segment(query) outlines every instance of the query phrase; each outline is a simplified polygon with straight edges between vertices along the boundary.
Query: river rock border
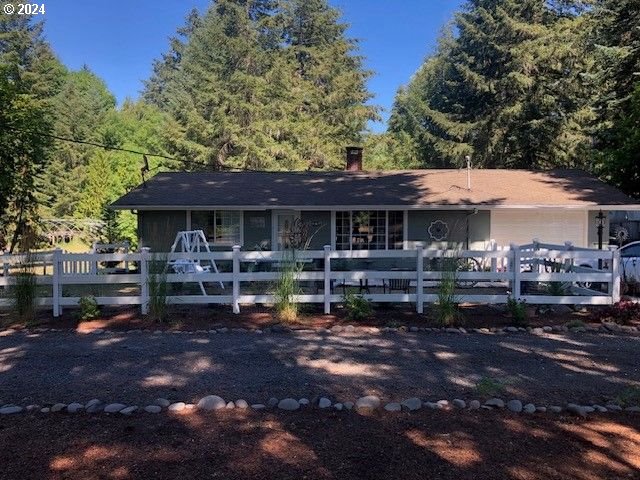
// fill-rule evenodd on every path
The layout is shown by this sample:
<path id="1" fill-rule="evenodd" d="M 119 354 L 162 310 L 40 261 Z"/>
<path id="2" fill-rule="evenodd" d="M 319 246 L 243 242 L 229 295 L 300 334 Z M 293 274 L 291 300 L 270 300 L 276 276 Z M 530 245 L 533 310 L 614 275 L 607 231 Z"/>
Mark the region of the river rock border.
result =
<path id="1" fill-rule="evenodd" d="M 632 335 L 640 333 L 640 329 L 635 326 L 620 325 L 612 322 L 604 322 L 600 324 L 588 324 L 576 326 L 570 322 L 562 325 L 535 327 L 520 327 L 516 326 L 481 328 L 447 327 L 438 328 L 434 327 L 401 326 L 395 327 L 374 327 L 347 325 L 336 325 L 328 329 L 294 328 L 283 325 L 276 325 L 262 329 L 254 329 L 222 327 L 205 330 L 178 330 L 142 329 L 120 330 L 98 329 L 86 330 L 51 328 L 42 328 L 8 329 L 0 330 L 0 337 L 21 333 L 29 335 L 36 334 L 61 332 L 74 333 L 81 335 L 120 334 L 139 334 L 143 333 L 158 335 L 166 334 L 171 335 L 212 335 L 234 333 L 261 335 L 266 334 L 355 334 L 376 335 L 388 333 L 409 334 L 427 333 L 436 334 L 473 334 L 494 335 L 517 334 L 525 333 L 540 336 L 548 334 L 581 333 L 617 335 L 626 334 Z"/>
<path id="2" fill-rule="evenodd" d="M 615 403 L 583 405 L 575 403 L 568 403 L 564 405 L 543 405 L 531 403 L 525 403 L 518 399 L 505 400 L 496 397 L 487 400 L 483 403 L 476 399 L 468 400 L 457 398 L 450 400 L 426 401 L 417 397 L 385 403 L 377 396 L 369 395 L 358 398 L 355 402 L 351 401 L 335 402 L 325 396 L 319 396 L 311 400 L 304 398 L 298 399 L 290 397 L 282 399 L 272 397 L 264 403 L 250 403 L 243 399 L 228 402 L 218 395 L 207 395 L 195 403 L 157 398 L 146 406 L 130 405 L 120 402 L 107 403 L 95 398 L 83 404 L 78 402 L 60 403 L 44 406 L 33 404 L 24 407 L 13 404 L 0 405 L 0 416 L 14 415 L 23 413 L 40 414 L 64 413 L 74 415 L 83 413 L 131 416 L 138 413 L 157 414 L 164 412 L 171 414 L 189 413 L 194 411 L 207 412 L 224 411 L 236 409 L 259 411 L 277 411 L 291 412 L 313 409 L 320 411 L 351 411 L 362 413 L 378 411 L 390 414 L 405 412 L 415 412 L 422 409 L 437 411 L 476 411 L 491 410 L 524 415 L 566 413 L 584 418 L 594 413 L 600 414 L 626 412 L 632 414 L 640 414 L 640 406 L 623 407 Z"/>

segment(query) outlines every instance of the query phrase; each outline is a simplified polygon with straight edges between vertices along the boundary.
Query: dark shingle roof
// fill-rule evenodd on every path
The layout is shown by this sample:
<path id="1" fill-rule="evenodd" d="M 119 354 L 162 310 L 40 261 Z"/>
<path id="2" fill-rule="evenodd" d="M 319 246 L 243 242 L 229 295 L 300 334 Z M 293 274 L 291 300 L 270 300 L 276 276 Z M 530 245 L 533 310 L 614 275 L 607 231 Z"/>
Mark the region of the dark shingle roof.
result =
<path id="1" fill-rule="evenodd" d="M 485 205 L 512 207 L 523 206 L 550 206 L 577 207 L 593 205 L 607 205 L 612 206 L 635 205 L 640 209 L 640 202 L 632 199 L 613 187 L 584 172 L 576 170 L 557 170 L 542 172 L 518 170 L 471 170 L 471 190 L 467 190 L 467 170 L 408 170 L 402 171 L 368 172 L 189 172 L 160 173 L 114 202 L 111 207 L 122 209 L 165 209 L 185 207 L 255 207 L 318 207 L 389 206 L 426 207 L 462 205 L 466 206 Z"/>

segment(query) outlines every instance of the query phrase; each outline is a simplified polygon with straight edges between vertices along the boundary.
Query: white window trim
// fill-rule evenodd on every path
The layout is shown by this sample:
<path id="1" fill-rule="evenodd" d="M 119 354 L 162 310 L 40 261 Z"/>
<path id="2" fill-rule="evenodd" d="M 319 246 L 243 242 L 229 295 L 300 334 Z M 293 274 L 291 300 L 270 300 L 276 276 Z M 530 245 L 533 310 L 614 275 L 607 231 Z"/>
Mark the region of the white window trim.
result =
<path id="1" fill-rule="evenodd" d="M 278 243 L 278 214 L 289 215 L 294 215 L 296 219 L 301 219 L 301 211 L 297 210 L 271 210 L 271 250 L 276 251 Z"/>

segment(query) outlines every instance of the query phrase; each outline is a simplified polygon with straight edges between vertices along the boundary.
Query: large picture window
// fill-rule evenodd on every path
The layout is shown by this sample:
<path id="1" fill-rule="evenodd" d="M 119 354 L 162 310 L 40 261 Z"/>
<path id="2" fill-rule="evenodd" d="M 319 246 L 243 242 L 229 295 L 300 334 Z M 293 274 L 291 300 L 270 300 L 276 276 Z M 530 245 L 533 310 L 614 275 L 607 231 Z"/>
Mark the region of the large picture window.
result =
<path id="1" fill-rule="evenodd" d="M 211 243 L 221 245 L 239 245 L 241 242 L 241 215 L 239 211 L 233 211 L 218 210 L 214 211 L 192 211 L 191 216 L 192 229 L 199 229 L 203 230 L 207 239 Z"/>
<path id="2" fill-rule="evenodd" d="M 403 249 L 404 216 L 402 211 L 361 211 L 336 211 L 336 249 L 341 250 L 374 250 Z"/>

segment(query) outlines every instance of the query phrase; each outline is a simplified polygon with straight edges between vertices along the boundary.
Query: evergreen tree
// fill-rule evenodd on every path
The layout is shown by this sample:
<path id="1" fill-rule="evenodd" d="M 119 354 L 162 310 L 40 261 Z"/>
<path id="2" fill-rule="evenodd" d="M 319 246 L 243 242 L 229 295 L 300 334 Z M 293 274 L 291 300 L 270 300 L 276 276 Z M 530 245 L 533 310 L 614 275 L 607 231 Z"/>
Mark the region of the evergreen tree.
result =
<path id="1" fill-rule="evenodd" d="M 592 118 L 584 75 L 590 71 L 592 62 L 585 52 L 585 37 L 578 34 L 582 26 L 583 17 L 565 14 L 572 9 L 551 8 L 548 3 L 537 0 L 469 0 L 455 20 L 456 35 L 445 35 L 436 54 L 428 59 L 406 90 L 399 93 L 390 123 L 392 131 L 406 133 L 412 136 L 427 165 L 460 165 L 465 155 L 473 154 L 475 166 L 488 167 L 547 168 L 557 166 L 580 166 L 584 150 L 589 146 L 589 132 L 587 126 Z"/>
<path id="2" fill-rule="evenodd" d="M 54 118 L 51 100 L 58 88 L 63 74 L 63 68 L 42 37 L 42 24 L 33 22 L 30 17 L 19 15 L 0 15 L 0 248 L 7 243 L 12 251 L 24 233 L 32 229 L 37 217 L 36 184 L 49 159 L 52 146 L 51 139 L 38 134 L 49 134 L 53 132 Z M 0 9 L 8 2 L 0 1 Z"/>
<path id="3" fill-rule="evenodd" d="M 198 21 L 189 21 L 181 42 L 173 42 L 171 50 L 156 67 L 152 80 L 148 84 L 144 97 L 169 113 L 171 118 L 166 136 L 171 153 L 216 169 L 226 168 L 287 170 L 341 166 L 344 146 L 358 141 L 367 121 L 375 116 L 375 109 L 364 104 L 370 96 L 366 89 L 367 72 L 362 69 L 362 60 L 356 53 L 356 43 L 345 36 L 346 26 L 340 23 L 338 13 L 323 0 L 217 0 Z"/>

